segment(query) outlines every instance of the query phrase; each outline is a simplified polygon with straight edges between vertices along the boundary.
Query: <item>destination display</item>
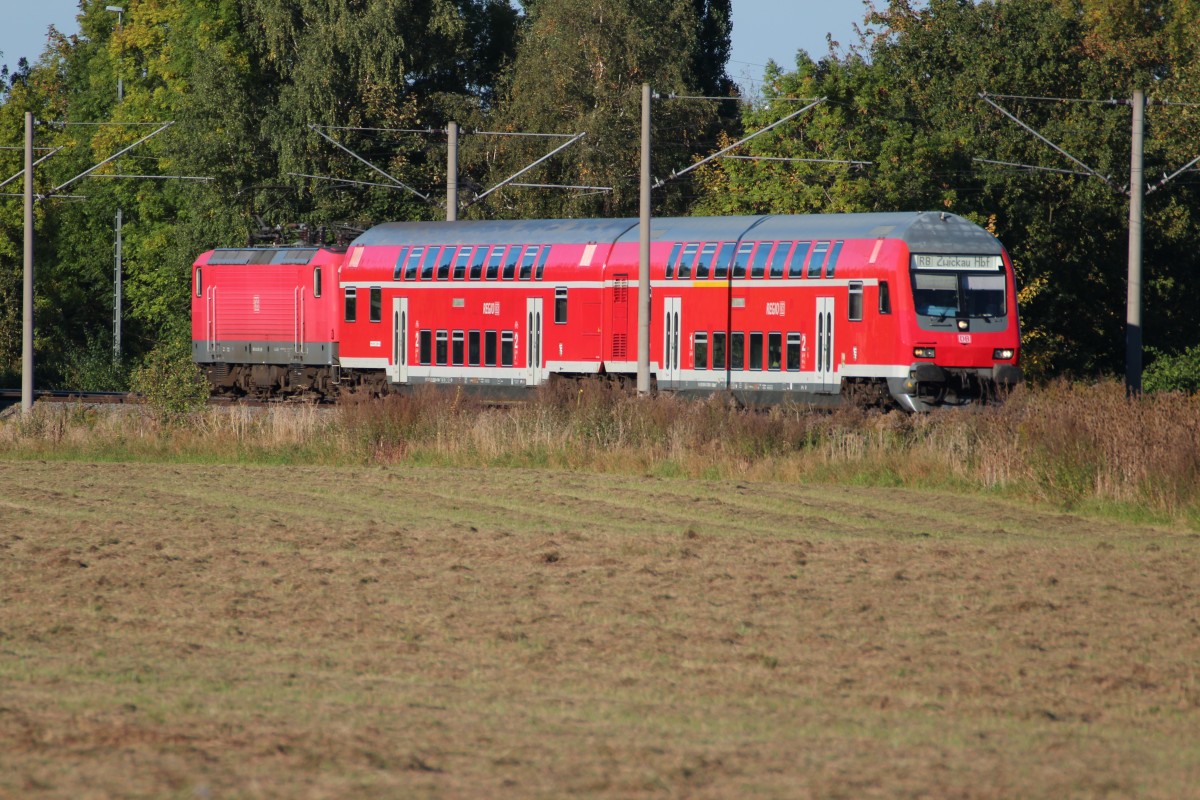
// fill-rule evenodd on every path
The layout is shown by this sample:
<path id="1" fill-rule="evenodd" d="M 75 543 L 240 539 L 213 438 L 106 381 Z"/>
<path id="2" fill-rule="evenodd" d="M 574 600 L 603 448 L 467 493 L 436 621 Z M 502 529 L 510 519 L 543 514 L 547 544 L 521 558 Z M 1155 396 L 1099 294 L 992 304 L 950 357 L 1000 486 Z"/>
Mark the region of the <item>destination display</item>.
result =
<path id="1" fill-rule="evenodd" d="M 998 255 L 940 254 L 911 254 L 911 268 L 916 269 L 937 269 L 987 271 L 995 271 L 1002 268 L 1002 258 Z"/>

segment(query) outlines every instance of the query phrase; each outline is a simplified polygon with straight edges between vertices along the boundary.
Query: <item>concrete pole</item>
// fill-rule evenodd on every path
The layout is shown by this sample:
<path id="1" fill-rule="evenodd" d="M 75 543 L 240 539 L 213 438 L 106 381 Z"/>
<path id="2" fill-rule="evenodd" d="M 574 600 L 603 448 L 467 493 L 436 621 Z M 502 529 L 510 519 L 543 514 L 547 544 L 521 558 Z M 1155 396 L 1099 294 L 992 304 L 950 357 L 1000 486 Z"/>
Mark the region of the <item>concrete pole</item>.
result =
<path id="1" fill-rule="evenodd" d="M 640 180 L 640 241 L 638 307 L 638 356 L 637 389 L 639 396 L 647 396 L 650 392 L 650 368 L 649 364 L 651 303 L 650 264 L 650 228 L 651 224 L 650 203 L 651 194 L 650 159 L 651 133 L 651 94 L 649 83 L 642 85 L 641 159 Z"/>
<path id="2" fill-rule="evenodd" d="M 449 122 L 447 128 L 448 145 L 447 170 L 446 220 L 452 222 L 457 220 L 458 193 L 457 165 L 458 155 L 458 126 L 456 122 Z"/>
<path id="3" fill-rule="evenodd" d="M 22 361 L 22 413 L 27 414 L 31 411 L 33 398 L 33 323 L 34 301 L 33 246 L 34 240 L 33 186 L 33 113 L 25 112 L 25 141 L 24 242 L 23 285 L 23 338 Z"/>
<path id="4" fill-rule="evenodd" d="M 1128 259 L 1126 360 L 1126 393 L 1132 395 L 1140 394 L 1142 385 L 1143 334 L 1142 325 L 1142 259 L 1144 179 L 1143 164 L 1145 99 L 1143 90 L 1136 90 L 1132 102 L 1133 107 Z"/>
<path id="5" fill-rule="evenodd" d="M 114 364 L 119 364 L 122 356 L 122 252 L 122 231 L 123 215 L 122 210 L 118 208 L 116 215 L 116 236 L 114 278 L 114 308 L 113 329 L 114 341 L 113 350 Z"/>

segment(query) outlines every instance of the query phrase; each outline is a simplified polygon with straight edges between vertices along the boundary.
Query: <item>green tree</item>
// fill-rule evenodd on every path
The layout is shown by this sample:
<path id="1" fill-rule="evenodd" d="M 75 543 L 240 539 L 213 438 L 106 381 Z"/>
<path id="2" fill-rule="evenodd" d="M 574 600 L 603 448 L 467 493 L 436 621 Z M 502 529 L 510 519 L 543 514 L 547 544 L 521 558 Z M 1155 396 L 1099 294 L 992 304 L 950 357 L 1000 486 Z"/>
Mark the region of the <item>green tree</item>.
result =
<path id="1" fill-rule="evenodd" d="M 494 124 L 508 131 L 564 134 L 586 132 L 586 138 L 530 173 L 525 182 L 611 187 L 608 193 L 583 193 L 517 188 L 505 189 L 493 196 L 481 213 L 490 216 L 541 217 L 617 216 L 636 212 L 638 199 L 641 85 L 648 82 L 659 95 L 727 93 L 732 89 L 725 72 L 729 43 L 728 2 L 692 0 L 539 0 L 525 4 L 526 15 L 520 42 Z M 711 148 L 719 119 L 716 104 L 702 101 L 664 100 L 656 103 L 653 120 L 654 168 L 660 175 L 689 164 L 693 154 Z M 506 140 L 500 143 L 471 142 L 473 157 L 490 167 L 485 184 L 506 177 L 551 149 L 545 140 Z M 661 209 L 684 209 L 679 187 L 655 195 Z"/>

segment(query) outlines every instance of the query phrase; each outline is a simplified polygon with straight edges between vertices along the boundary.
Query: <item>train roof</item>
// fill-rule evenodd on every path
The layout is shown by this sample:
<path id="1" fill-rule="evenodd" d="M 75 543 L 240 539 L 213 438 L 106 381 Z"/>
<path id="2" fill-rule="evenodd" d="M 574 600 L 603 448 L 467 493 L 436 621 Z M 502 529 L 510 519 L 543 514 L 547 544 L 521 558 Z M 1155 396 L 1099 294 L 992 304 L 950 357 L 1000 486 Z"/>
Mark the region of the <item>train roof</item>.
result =
<path id="1" fill-rule="evenodd" d="M 746 238 L 753 240 L 896 239 L 904 241 L 911 252 L 1001 254 L 1001 245 L 995 237 L 976 224 L 960 216 L 943 212 L 889 212 L 877 213 L 703 217 L 657 217 L 651 221 L 651 241 L 730 241 Z M 387 223 L 373 227 L 353 241 L 352 245 L 462 244 L 590 243 L 610 241 L 637 242 L 640 235 L 637 218 L 611 219 L 424 222 Z"/>

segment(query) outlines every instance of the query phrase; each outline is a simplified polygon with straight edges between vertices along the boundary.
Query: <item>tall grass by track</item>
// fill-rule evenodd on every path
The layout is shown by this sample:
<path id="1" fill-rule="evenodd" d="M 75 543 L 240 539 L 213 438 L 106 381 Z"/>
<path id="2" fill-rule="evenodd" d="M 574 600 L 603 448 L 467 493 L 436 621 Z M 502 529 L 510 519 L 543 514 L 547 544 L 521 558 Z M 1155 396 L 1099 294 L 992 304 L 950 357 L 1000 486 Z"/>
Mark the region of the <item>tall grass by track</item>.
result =
<path id="1" fill-rule="evenodd" d="M 304 406 L 210 408 L 179 421 L 161 420 L 146 412 L 113 413 L 79 406 L 44 405 L 25 418 L 15 415 L 0 422 L 0 457 L 344 465 L 406 462 L 468 467 L 504 466 L 639 473 L 720 480 L 812 481 L 1004 491 L 1069 508 L 1082 506 L 1200 521 L 1200 397 L 1163 393 L 1128 399 L 1121 383 L 1108 382 L 1092 385 L 1058 383 L 1047 388 L 1017 390 L 1003 405 L 922 415 L 882 414 L 851 408 L 828 412 L 795 405 L 754 412 L 736 408 L 721 397 L 695 400 L 665 396 L 643 400 L 605 386 L 563 383 L 544 386 L 533 402 L 501 408 L 489 407 L 462 393 L 430 389 L 380 400 L 348 398 L 335 409 Z"/>

